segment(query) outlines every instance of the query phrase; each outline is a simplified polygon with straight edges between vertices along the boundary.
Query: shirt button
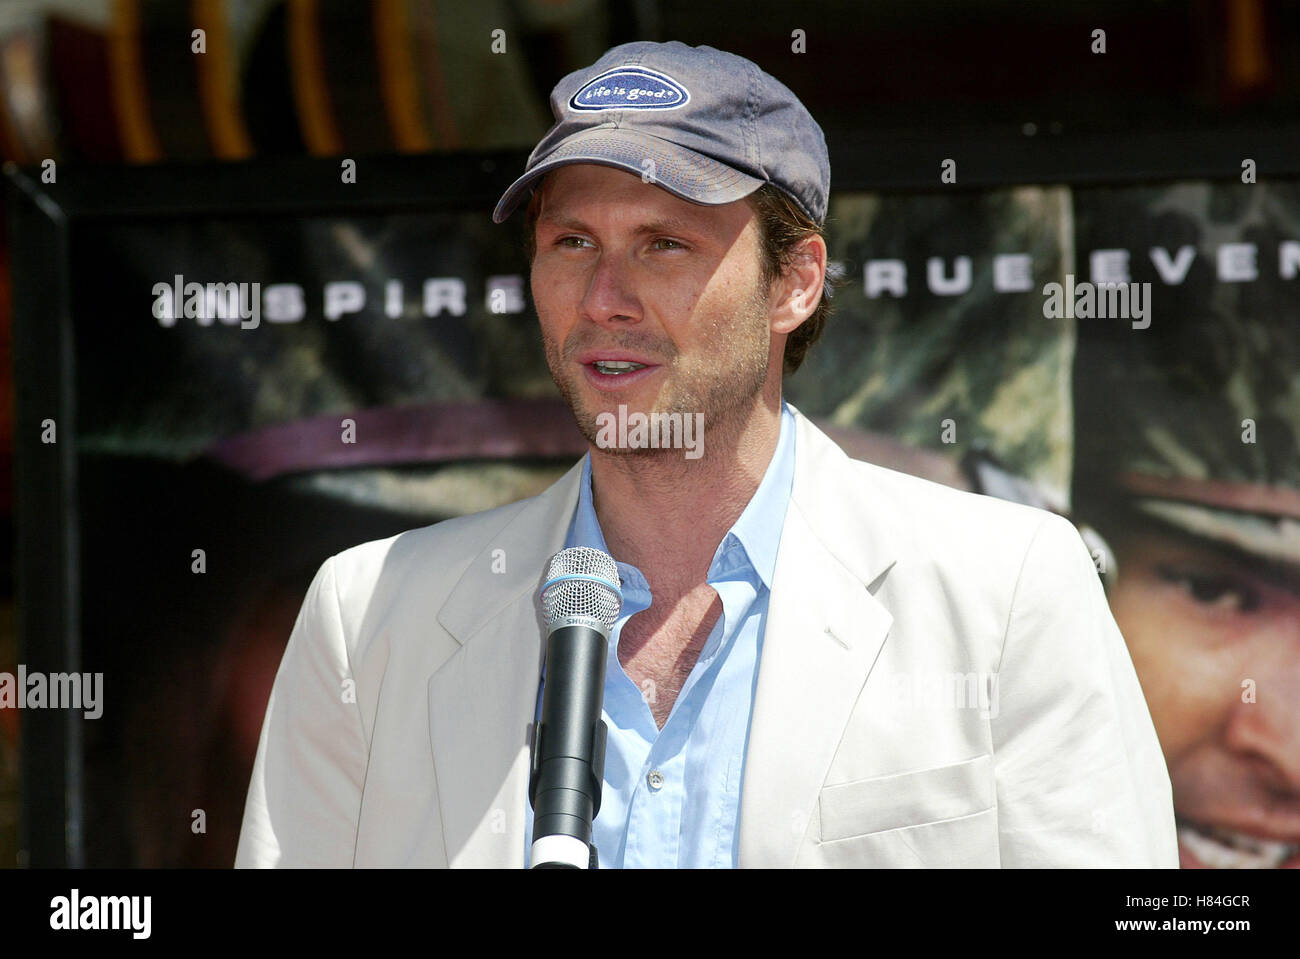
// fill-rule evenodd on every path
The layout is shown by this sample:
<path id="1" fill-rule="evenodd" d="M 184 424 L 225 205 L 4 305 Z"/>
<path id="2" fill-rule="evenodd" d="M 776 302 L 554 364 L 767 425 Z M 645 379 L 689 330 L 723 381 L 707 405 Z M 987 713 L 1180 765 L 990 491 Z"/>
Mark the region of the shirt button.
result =
<path id="1" fill-rule="evenodd" d="M 647 776 L 647 784 L 652 791 L 658 791 L 664 784 L 664 775 L 658 770 L 652 770 Z"/>

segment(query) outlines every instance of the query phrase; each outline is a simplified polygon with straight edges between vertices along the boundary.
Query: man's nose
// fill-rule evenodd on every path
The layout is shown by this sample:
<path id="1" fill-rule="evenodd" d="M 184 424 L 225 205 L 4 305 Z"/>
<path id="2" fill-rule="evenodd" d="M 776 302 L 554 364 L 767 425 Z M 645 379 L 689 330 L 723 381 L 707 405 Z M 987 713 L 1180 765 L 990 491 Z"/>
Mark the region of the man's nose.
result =
<path id="1" fill-rule="evenodd" d="M 1285 636 L 1278 636 L 1276 647 L 1280 652 L 1276 660 L 1271 659 L 1255 674 L 1242 677 L 1253 681 L 1251 688 L 1242 683 L 1241 701 L 1235 705 L 1226 732 L 1227 742 L 1234 749 L 1254 755 L 1267 763 L 1265 774 L 1274 788 L 1288 791 L 1300 799 L 1300 711 L 1296 705 L 1300 700 L 1300 614 L 1286 617 Z M 1247 688 L 1253 693 L 1254 702 L 1248 701 Z"/>
<path id="2" fill-rule="evenodd" d="M 584 317 L 598 324 L 638 322 L 643 317 L 632 274 L 634 268 L 624 255 L 611 251 L 602 251 L 593 267 L 581 306 Z"/>

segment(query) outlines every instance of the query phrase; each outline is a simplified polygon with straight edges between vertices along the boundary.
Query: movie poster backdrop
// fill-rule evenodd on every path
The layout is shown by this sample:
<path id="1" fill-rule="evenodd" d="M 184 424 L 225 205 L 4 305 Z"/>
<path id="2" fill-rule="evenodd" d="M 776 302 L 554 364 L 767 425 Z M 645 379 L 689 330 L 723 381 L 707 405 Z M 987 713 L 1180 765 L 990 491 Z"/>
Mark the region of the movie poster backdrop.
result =
<path id="1" fill-rule="evenodd" d="M 229 215 L 116 220 L 84 228 L 72 246 L 83 669 L 104 673 L 104 712 L 85 722 L 85 863 L 94 866 L 229 866 L 232 862 L 267 694 L 309 581 L 325 558 L 354 544 L 533 495 L 557 479 L 586 449 L 548 374 L 531 305 L 520 218 L 497 228 L 484 210 L 271 218 Z M 1300 323 L 1300 191 L 1293 182 L 1236 185 L 1196 182 L 1124 187 L 1035 186 L 932 194 L 836 193 L 829 208 L 829 253 L 843 274 L 825 336 L 787 383 L 787 398 L 856 456 L 952 485 L 1057 510 L 1081 523 L 1133 654 L 1170 766 L 1186 855 L 1211 866 L 1280 865 L 1295 848 L 1265 841 L 1265 811 L 1281 792 L 1296 802 L 1299 730 L 1300 650 L 1295 630 L 1300 564 Z"/>

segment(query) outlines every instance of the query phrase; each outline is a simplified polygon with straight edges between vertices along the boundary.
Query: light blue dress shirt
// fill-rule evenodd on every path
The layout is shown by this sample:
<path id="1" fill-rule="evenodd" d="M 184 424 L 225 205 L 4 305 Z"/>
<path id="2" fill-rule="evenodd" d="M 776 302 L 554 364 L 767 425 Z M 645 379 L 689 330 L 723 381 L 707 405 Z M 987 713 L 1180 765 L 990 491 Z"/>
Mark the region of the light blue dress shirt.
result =
<path id="1" fill-rule="evenodd" d="M 638 568 L 616 561 L 625 600 L 612 631 L 605 678 L 602 717 L 608 729 L 601 807 L 592 828 L 601 868 L 735 868 L 738 858 L 740 800 L 748 735 L 776 557 L 794 476 L 795 423 L 789 408 L 783 403 L 779 439 L 774 455 L 751 501 L 717 548 L 706 578 L 722 600 L 722 612 L 660 730 L 642 693 L 625 672 L 616 653 L 623 626 L 631 616 L 653 605 L 648 583 Z M 608 551 L 592 502 L 590 454 L 584 460 L 579 499 L 565 547 L 588 546 Z M 534 810 L 526 804 L 525 866 L 530 865 Z M 536 718 L 541 716 L 543 676 L 537 697 Z"/>

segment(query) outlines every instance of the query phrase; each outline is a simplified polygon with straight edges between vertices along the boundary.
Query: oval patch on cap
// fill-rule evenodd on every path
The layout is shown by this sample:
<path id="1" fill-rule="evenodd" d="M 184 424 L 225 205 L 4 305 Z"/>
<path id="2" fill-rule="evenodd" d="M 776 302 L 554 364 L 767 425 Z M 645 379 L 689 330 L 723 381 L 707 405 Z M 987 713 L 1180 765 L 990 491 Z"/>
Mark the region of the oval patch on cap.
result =
<path id="1" fill-rule="evenodd" d="M 669 76 L 647 68 L 635 66 L 625 66 L 608 71 L 588 82 L 569 101 L 569 109 L 581 111 L 644 109 L 672 109 L 685 105 L 690 99 L 689 90 Z"/>

